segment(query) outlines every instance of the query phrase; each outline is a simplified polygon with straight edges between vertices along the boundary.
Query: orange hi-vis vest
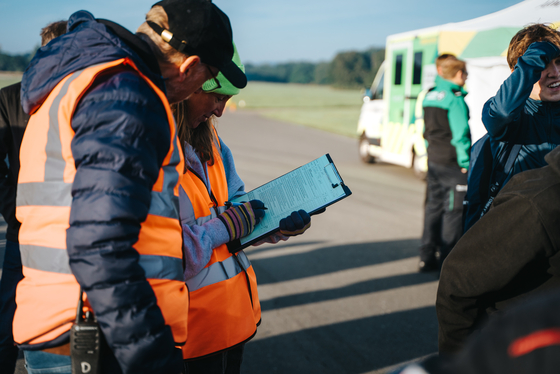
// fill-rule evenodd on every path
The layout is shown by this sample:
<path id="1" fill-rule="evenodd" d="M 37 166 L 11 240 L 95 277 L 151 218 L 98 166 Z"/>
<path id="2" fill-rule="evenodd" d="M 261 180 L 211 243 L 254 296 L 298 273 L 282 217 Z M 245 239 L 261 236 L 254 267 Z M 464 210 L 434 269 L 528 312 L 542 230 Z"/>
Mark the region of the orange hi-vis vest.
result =
<path id="1" fill-rule="evenodd" d="M 159 175 L 151 193 L 151 203 L 146 220 L 141 225 L 138 240 L 133 246 L 140 255 L 139 261 L 154 292 L 165 321 L 171 328 L 176 344 L 183 344 L 187 339 L 188 290 L 183 281 L 182 236 L 178 210 L 178 189 L 184 166 L 183 156 L 177 142 L 175 122 L 165 94 L 136 68 L 131 60 L 126 58 L 95 65 L 68 75 L 53 89 L 45 101 L 31 116 L 22 143 L 20 155 L 21 166 L 18 183 L 16 217 L 22 223 L 19 236 L 24 278 L 17 286 L 16 297 L 17 308 L 13 322 L 14 340 L 19 344 L 38 344 L 52 341 L 69 330 L 75 318 L 80 287 L 70 269 L 66 243 L 66 231 L 69 227 L 69 220 L 72 200 L 71 191 L 76 171 L 70 144 L 74 136 L 71 121 L 78 102 L 97 77 L 108 69 L 117 68 L 133 69 L 148 83 L 160 98 L 166 110 L 171 136 L 170 148 L 159 171 Z"/>
<path id="2" fill-rule="evenodd" d="M 249 340 L 254 336 L 261 318 L 260 302 L 258 298 L 256 276 L 246 254 L 242 251 L 232 255 L 225 244 L 214 249 L 209 262 L 201 272 L 186 282 L 190 292 L 189 325 L 189 338 L 183 348 L 183 358 L 188 359 L 196 358 L 222 351 Z M 228 187 L 224 167 L 219 150 L 214 143 L 214 164 L 207 167 L 208 178 L 210 182 L 209 189 L 201 178 L 190 169 L 183 177 L 180 188 L 180 199 L 188 199 L 191 204 L 181 204 L 181 208 L 192 206 L 192 211 L 181 211 L 182 224 L 191 225 L 201 225 L 225 211 L 225 203 L 228 199 Z"/>

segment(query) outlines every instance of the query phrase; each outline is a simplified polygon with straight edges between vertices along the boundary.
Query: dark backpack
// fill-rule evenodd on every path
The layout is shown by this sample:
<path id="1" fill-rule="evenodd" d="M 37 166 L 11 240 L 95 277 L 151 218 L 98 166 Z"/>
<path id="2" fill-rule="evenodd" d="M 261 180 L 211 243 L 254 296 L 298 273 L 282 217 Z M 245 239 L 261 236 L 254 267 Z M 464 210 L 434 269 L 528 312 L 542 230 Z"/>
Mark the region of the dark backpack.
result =
<path id="1" fill-rule="evenodd" d="M 511 144 L 507 143 L 505 152 L 501 158 L 506 162 L 501 162 L 493 157 L 490 138 L 487 133 L 471 147 L 470 161 L 468 179 L 468 187 L 463 206 L 463 234 L 471 227 L 485 214 L 486 214 L 512 168 L 521 147 L 521 144 Z"/>

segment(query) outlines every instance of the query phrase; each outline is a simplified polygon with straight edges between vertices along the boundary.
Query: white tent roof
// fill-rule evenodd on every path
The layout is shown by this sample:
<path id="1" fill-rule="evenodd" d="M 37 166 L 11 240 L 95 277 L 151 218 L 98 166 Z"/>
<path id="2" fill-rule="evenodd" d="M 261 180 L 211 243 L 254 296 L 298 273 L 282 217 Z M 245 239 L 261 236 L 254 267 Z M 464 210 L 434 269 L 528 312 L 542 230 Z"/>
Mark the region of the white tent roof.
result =
<path id="1" fill-rule="evenodd" d="M 496 12 L 466 21 L 454 23 L 449 23 L 437 26 L 400 33 L 391 35 L 387 38 L 387 42 L 422 34 L 453 30 L 456 31 L 479 31 L 504 27 L 517 27 L 521 28 L 526 25 L 532 23 L 560 23 L 560 1 L 556 0 L 526 0 L 517 4 Z"/>

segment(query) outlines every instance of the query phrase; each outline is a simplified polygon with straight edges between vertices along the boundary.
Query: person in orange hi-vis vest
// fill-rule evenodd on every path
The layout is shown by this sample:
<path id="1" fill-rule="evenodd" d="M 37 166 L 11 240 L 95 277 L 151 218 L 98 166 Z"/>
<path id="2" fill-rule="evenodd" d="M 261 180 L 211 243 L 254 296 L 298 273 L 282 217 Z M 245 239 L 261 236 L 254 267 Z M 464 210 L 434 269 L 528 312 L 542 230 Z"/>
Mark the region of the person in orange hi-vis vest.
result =
<path id="1" fill-rule="evenodd" d="M 179 136 L 185 157 L 185 173 L 179 189 L 180 212 L 186 262 L 185 279 L 190 293 L 189 324 L 189 338 L 182 349 L 188 374 L 232 374 L 240 372 L 244 346 L 255 334 L 261 318 L 261 313 L 255 273 L 248 258 L 243 251 L 228 250 L 227 243 L 249 234 L 265 213 L 262 201 L 254 200 L 226 209 L 226 201 L 244 194 L 244 184 L 236 172 L 231 152 L 218 135 L 213 125 L 213 118 L 221 116 L 228 100 L 240 91 L 221 72 L 216 79 L 209 80 L 188 99 L 180 103 L 174 108 L 177 119 Z M 310 226 L 310 217 L 303 209 L 280 221 L 281 231 L 265 240 L 274 243 L 302 233 Z M 232 61 L 243 70 L 236 47 Z"/>
<path id="2" fill-rule="evenodd" d="M 71 373 L 69 338 L 82 288 L 84 313 L 93 314 L 102 330 L 100 373 L 154 373 L 177 374 L 185 371 L 180 347 L 187 341 L 189 293 L 184 281 L 182 233 L 179 217 L 178 195 L 184 164 L 170 104 L 184 100 L 220 71 L 238 88 L 246 85 L 246 75 L 231 61 L 233 54 L 231 25 L 226 15 L 208 0 L 164 0 L 154 5 L 135 35 L 112 21 L 97 19 L 88 11 L 79 11 L 70 16 L 66 33 L 39 50 L 23 76 L 21 93 L 23 109 L 31 115 L 21 146 L 16 215 L 21 224 L 19 237 L 24 277 L 16 289 L 17 308 L 13 323 L 14 339 L 24 351 L 28 373 Z"/>
<path id="3" fill-rule="evenodd" d="M 30 116 L 24 112 L 20 101 L 21 82 L 0 89 L 0 212 L 3 216 L 7 224 L 6 237 L 6 243 L 0 281 L 0 366 L 2 374 L 14 374 L 19 352 L 18 347 L 14 344 L 12 324 L 16 307 L 15 300 L 15 295 L 17 284 L 23 277 L 18 238 L 20 224 L 15 215 L 17 183 L 19 171 L 19 154 L 22 138 Z M 57 21 L 48 24 L 40 32 L 42 46 L 66 32 L 67 21 Z"/>

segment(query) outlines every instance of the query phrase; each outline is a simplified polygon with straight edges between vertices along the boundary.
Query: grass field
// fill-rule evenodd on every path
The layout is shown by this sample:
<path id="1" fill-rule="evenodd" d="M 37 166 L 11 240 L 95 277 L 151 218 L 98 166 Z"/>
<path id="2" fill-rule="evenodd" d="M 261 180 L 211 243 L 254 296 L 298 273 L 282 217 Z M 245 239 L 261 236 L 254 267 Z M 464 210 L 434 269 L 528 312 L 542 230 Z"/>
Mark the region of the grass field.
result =
<path id="1" fill-rule="evenodd" d="M 238 110 L 254 110 L 267 117 L 296 124 L 313 127 L 351 137 L 356 137 L 356 130 L 362 102 L 362 95 L 359 90 L 339 90 L 327 86 L 257 82 L 249 82 L 248 86 L 237 95 L 232 98 L 232 102 Z M 21 81 L 21 73 L 10 73 L 0 72 L 0 88 Z"/>
<path id="2" fill-rule="evenodd" d="M 327 86 L 271 83 L 263 82 L 249 82 L 248 86 L 231 99 L 239 110 L 255 110 L 267 117 L 297 124 L 314 127 L 328 131 L 356 138 L 356 130 L 362 102 L 362 93 L 358 90 L 339 90 Z"/>
<path id="3" fill-rule="evenodd" d="M 0 88 L 19 82 L 21 79 L 22 73 L 16 72 L 0 72 Z"/>

